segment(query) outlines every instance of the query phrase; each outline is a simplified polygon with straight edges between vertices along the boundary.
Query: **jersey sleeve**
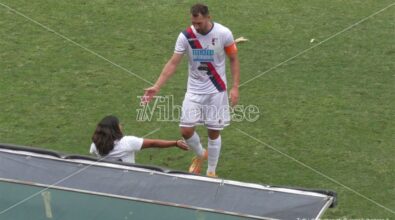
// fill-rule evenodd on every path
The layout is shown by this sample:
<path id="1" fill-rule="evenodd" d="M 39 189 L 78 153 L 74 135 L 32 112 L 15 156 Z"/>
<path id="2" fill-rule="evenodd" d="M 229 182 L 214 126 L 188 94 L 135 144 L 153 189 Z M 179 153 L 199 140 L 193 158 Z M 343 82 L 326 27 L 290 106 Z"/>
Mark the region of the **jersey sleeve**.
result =
<path id="1" fill-rule="evenodd" d="M 96 146 L 93 142 L 90 147 L 90 151 L 89 149 L 90 154 L 92 154 L 98 156 L 98 152 L 97 151 Z"/>
<path id="2" fill-rule="evenodd" d="M 234 38 L 232 32 L 228 29 L 227 28 L 224 32 L 224 47 L 227 47 L 232 45 L 233 43 L 234 45 Z"/>
<path id="3" fill-rule="evenodd" d="M 141 150 L 143 143 L 143 138 L 141 138 L 133 136 L 125 136 L 124 138 L 126 139 L 127 147 L 127 151 L 137 151 Z"/>
<path id="4" fill-rule="evenodd" d="M 188 45 L 188 43 L 186 38 L 181 32 L 178 37 L 176 42 L 175 47 L 174 53 L 181 54 L 182 54 L 186 53 Z"/>

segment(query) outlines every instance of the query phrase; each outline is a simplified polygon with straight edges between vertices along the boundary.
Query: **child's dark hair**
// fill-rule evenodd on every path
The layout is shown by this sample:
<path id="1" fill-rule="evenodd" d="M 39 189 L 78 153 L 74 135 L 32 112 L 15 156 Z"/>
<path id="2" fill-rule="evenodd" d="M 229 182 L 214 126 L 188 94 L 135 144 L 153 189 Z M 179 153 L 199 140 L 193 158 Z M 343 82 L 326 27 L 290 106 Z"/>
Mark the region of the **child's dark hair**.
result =
<path id="1" fill-rule="evenodd" d="M 119 125 L 119 121 L 117 117 L 111 115 L 105 117 L 99 122 L 93 135 L 92 138 L 93 143 L 96 145 L 96 148 L 100 155 L 103 156 L 107 155 L 114 147 L 114 141 L 119 140 L 123 137 L 123 135 Z"/>

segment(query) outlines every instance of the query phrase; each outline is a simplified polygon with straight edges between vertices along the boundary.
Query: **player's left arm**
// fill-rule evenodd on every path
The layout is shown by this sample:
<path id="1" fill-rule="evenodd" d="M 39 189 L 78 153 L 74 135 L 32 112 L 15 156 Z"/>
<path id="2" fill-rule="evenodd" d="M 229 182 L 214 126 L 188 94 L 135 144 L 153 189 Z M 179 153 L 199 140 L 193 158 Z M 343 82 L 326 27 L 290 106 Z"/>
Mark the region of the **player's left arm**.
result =
<path id="1" fill-rule="evenodd" d="M 231 102 L 231 106 L 233 106 L 237 105 L 239 98 L 239 92 L 240 72 L 240 68 L 238 56 L 238 52 L 237 47 L 235 41 L 234 43 L 230 45 L 225 47 L 225 51 L 230 61 L 230 65 L 232 76 L 232 78 L 233 82 L 232 87 L 229 93 L 229 97 Z"/>

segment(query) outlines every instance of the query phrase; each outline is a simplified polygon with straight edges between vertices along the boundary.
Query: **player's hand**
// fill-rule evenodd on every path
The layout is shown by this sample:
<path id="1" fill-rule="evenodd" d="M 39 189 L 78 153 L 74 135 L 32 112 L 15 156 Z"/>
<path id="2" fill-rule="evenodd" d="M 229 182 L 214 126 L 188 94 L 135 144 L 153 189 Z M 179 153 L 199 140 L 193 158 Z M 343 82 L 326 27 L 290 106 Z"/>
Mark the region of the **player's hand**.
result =
<path id="1" fill-rule="evenodd" d="M 144 89 L 145 93 L 144 91 L 144 95 L 145 96 L 141 97 L 141 103 L 144 104 L 148 104 L 151 100 L 152 102 L 153 97 L 159 92 L 159 88 L 155 86 L 154 86 Z"/>
<path id="2" fill-rule="evenodd" d="M 237 43 L 241 43 L 246 42 L 249 40 L 243 37 L 240 37 L 234 40 L 236 44 Z"/>
<path id="3" fill-rule="evenodd" d="M 231 105 L 231 107 L 235 107 L 233 106 L 237 105 L 239 98 L 239 90 L 237 86 L 235 86 L 230 90 L 229 97 Z"/>
<path id="4" fill-rule="evenodd" d="M 176 142 L 176 146 L 181 149 L 184 150 L 189 150 L 189 148 L 185 141 L 183 140 L 177 140 Z"/>

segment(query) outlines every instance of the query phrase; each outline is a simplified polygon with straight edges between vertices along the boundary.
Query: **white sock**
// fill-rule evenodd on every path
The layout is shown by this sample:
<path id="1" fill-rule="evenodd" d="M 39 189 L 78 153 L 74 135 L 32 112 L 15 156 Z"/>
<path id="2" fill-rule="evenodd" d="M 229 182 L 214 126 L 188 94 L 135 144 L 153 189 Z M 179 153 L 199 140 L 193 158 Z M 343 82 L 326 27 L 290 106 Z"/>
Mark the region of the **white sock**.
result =
<path id="1" fill-rule="evenodd" d="M 198 156 L 203 156 L 204 152 L 204 150 L 200 142 L 200 138 L 198 134 L 195 131 L 194 134 L 189 139 L 185 140 L 189 147 L 191 147 Z"/>
<path id="2" fill-rule="evenodd" d="M 215 173 L 217 165 L 219 158 L 221 147 L 221 137 L 220 135 L 217 139 L 211 140 L 212 139 L 208 138 L 208 167 L 207 172 L 213 172 Z"/>

